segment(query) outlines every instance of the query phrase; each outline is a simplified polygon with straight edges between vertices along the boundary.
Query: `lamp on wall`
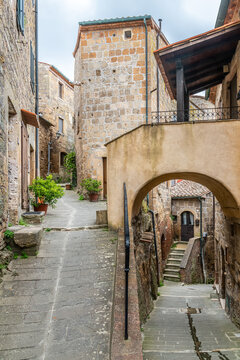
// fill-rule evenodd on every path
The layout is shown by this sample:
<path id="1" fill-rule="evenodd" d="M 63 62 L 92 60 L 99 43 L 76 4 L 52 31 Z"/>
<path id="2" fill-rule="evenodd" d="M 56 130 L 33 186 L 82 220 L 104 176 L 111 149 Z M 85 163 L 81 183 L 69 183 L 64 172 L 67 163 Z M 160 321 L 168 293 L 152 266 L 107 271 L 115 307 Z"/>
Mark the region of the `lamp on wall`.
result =
<path id="1" fill-rule="evenodd" d="M 56 136 L 57 141 L 60 137 L 60 136 L 64 136 L 64 134 L 59 131 L 57 131 Z"/>

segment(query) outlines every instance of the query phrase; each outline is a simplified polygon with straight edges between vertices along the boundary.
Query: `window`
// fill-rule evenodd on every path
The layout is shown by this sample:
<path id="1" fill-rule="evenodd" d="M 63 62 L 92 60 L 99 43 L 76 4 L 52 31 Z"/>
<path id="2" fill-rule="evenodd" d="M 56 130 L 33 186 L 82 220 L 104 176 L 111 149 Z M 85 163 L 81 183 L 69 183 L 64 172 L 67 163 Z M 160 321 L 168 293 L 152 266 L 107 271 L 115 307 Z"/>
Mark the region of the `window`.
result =
<path id="1" fill-rule="evenodd" d="M 61 98 L 62 100 L 63 96 L 63 84 L 59 82 L 59 98 Z"/>
<path id="2" fill-rule="evenodd" d="M 63 133 L 63 120 L 64 119 L 60 118 L 58 120 L 58 133 L 59 131 L 62 135 Z"/>
<path id="3" fill-rule="evenodd" d="M 171 180 L 171 186 L 175 186 L 176 182 L 175 178 L 174 180 Z"/>
<path id="4" fill-rule="evenodd" d="M 34 59 L 34 55 L 32 47 L 32 42 L 30 42 L 30 82 L 32 90 L 34 93 L 35 77 L 35 72 Z"/>
<path id="5" fill-rule="evenodd" d="M 124 39 L 131 39 L 132 38 L 132 34 L 131 30 L 127 30 L 125 31 L 124 32 Z"/>
<path id="6" fill-rule="evenodd" d="M 62 152 L 60 154 L 60 166 L 64 166 L 64 161 L 65 157 L 67 154 L 68 153 Z"/>
<path id="7" fill-rule="evenodd" d="M 17 21 L 18 27 L 22 34 L 24 35 L 24 0 L 17 0 Z"/>

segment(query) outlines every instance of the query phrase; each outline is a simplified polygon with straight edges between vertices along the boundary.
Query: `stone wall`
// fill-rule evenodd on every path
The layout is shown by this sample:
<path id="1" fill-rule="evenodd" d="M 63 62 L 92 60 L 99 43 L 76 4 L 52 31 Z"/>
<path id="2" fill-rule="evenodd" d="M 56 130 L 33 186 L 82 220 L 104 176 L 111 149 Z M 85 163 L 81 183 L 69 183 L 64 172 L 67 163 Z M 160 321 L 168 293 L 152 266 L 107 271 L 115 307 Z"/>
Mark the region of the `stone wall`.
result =
<path id="1" fill-rule="evenodd" d="M 18 30 L 17 25 L 16 2 L 8 1 L 0 1 L 0 37 L 1 41 L 0 58 L 0 182 L 1 186 L 0 199 L 0 249 L 2 245 L 2 234 L 6 227 L 8 220 L 12 222 L 17 222 L 21 209 L 21 124 L 23 120 L 21 110 L 24 109 L 31 112 L 35 112 L 35 99 L 30 82 L 30 41 L 32 44 L 33 51 L 35 54 L 35 8 L 31 0 L 25 0 L 24 35 Z M 29 165 L 27 170 L 28 174 L 28 184 L 30 181 L 30 173 L 35 170 L 34 165 L 30 159 L 30 148 L 35 152 L 35 128 L 27 124 L 28 136 L 28 151 L 27 155 Z"/>
<path id="2" fill-rule="evenodd" d="M 45 177 L 47 173 L 48 143 L 51 141 L 51 160 L 50 172 L 56 176 L 60 177 L 62 181 L 66 181 L 69 176 L 61 164 L 61 152 L 66 154 L 75 149 L 74 148 L 74 132 L 73 128 L 74 116 L 74 110 L 73 105 L 74 97 L 73 84 L 57 70 L 54 66 L 44 63 L 39 63 L 39 112 L 41 113 L 43 120 L 41 121 L 40 136 L 43 140 L 40 144 L 40 162 L 41 176 Z M 56 133 L 59 131 L 59 117 L 63 120 L 63 136 L 61 136 L 57 139 Z M 62 97 L 59 96 L 59 83 L 62 87 Z"/>
<path id="3" fill-rule="evenodd" d="M 81 26 L 80 41 L 75 56 L 75 95 L 76 143 L 78 173 L 79 179 L 90 176 L 103 180 L 103 158 L 108 156 L 104 144 L 145 122 L 146 118 L 146 90 L 145 67 L 145 29 L 143 21 L 134 23 L 107 24 L 90 27 Z M 151 111 L 156 110 L 156 91 L 150 92 L 156 88 L 156 63 L 152 51 L 156 49 L 156 30 L 148 23 L 148 61 L 149 69 L 148 73 L 149 97 L 149 122 Z M 165 86 L 160 74 L 161 108 L 165 110 L 173 106 L 167 93 L 164 89 Z M 132 31 L 131 39 L 124 39 L 124 30 Z M 166 45 L 163 37 L 160 38 L 160 46 Z"/>
<path id="4" fill-rule="evenodd" d="M 134 242 L 134 252 L 135 256 L 138 291 L 139 311 L 140 319 L 141 323 L 144 323 L 149 315 L 153 308 L 153 300 L 156 300 L 158 291 L 157 272 L 155 250 L 153 236 L 153 231 L 151 215 L 147 212 L 142 209 L 138 216 L 133 220 Z"/>
<path id="5" fill-rule="evenodd" d="M 188 246 L 184 254 L 180 267 L 180 277 L 181 281 L 187 284 L 203 283 L 204 281 L 202 264 L 200 252 L 201 246 L 201 239 L 196 237 L 190 239 Z"/>

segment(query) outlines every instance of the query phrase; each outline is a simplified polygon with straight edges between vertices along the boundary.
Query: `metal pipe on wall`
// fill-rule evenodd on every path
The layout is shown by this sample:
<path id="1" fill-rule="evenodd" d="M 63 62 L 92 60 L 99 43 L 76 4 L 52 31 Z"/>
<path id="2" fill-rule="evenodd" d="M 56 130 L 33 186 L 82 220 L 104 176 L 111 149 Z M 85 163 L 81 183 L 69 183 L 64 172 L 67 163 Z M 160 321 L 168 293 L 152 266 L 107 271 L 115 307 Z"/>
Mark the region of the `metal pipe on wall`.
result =
<path id="1" fill-rule="evenodd" d="M 145 32 L 145 66 L 146 70 L 145 70 L 146 88 L 146 124 L 148 124 L 148 32 L 147 27 L 146 18 L 144 18 Z"/>
<path id="2" fill-rule="evenodd" d="M 39 120 L 39 92 L 38 71 L 38 0 L 35 0 L 35 112 L 37 116 L 38 122 Z M 40 129 L 36 128 L 35 137 L 35 177 L 39 176 L 39 130 Z"/>

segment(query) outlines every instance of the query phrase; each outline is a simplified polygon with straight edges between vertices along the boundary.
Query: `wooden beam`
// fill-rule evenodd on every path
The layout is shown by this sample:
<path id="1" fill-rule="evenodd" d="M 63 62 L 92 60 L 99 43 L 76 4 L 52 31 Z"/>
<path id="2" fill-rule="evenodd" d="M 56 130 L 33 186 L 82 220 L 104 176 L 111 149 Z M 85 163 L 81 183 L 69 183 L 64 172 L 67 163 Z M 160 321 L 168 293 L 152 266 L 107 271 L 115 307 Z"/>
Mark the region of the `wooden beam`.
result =
<path id="1" fill-rule="evenodd" d="M 176 63 L 176 85 L 177 105 L 177 122 L 184 122 L 184 118 L 185 98 L 185 89 L 184 70 L 181 62 L 182 61 L 178 59 Z"/>

